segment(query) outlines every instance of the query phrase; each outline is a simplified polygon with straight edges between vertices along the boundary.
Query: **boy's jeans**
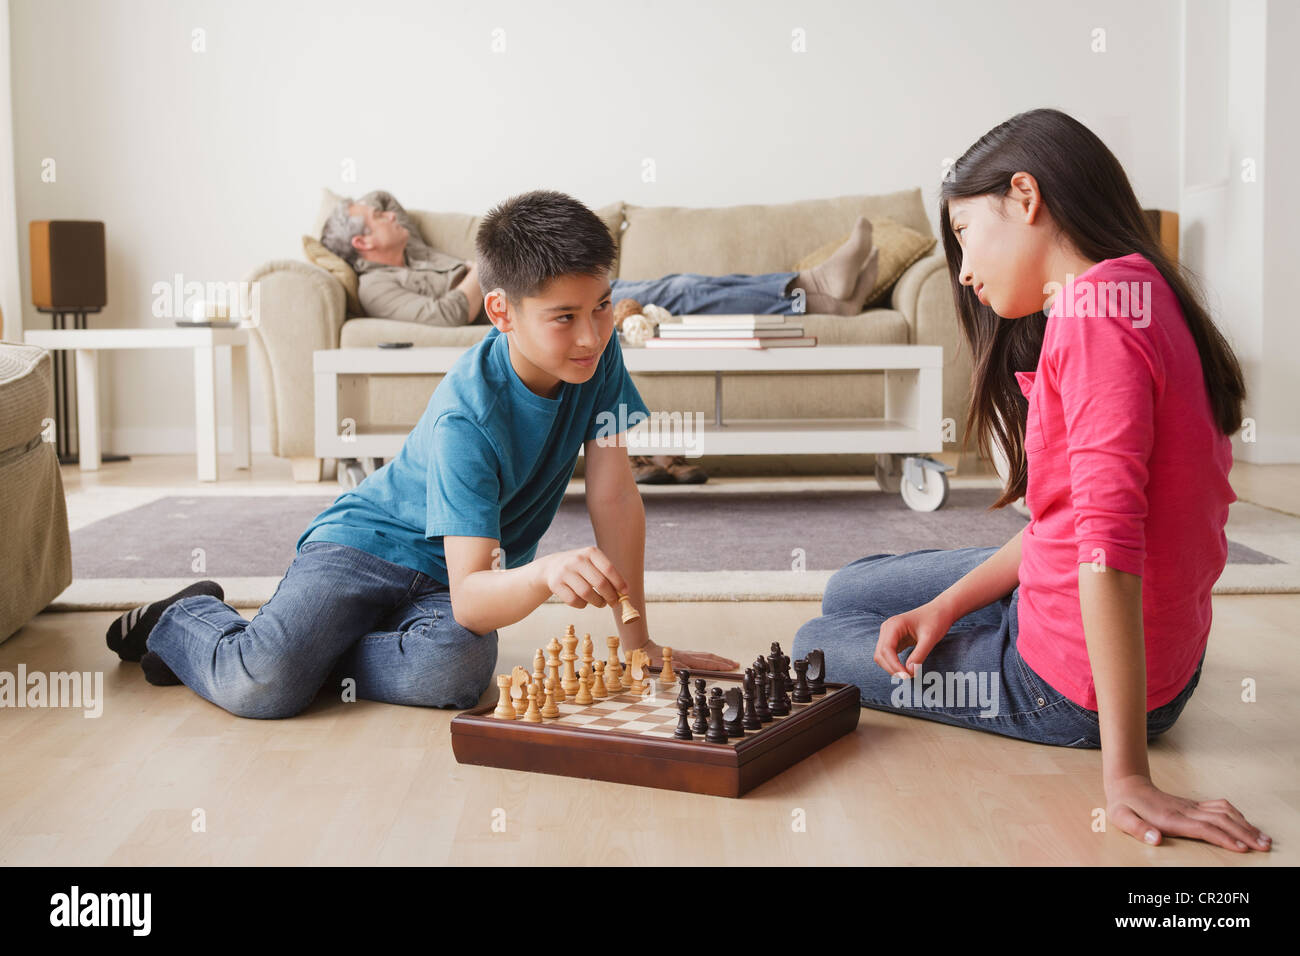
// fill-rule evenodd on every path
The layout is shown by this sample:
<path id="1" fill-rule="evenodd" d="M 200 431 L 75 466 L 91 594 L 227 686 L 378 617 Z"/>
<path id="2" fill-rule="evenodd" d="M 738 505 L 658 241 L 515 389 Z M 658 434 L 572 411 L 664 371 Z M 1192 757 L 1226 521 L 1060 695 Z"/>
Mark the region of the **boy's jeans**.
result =
<path id="1" fill-rule="evenodd" d="M 919 666 L 920 679 L 896 680 L 872 660 L 884 619 L 924 605 L 998 550 L 994 547 L 870 555 L 853 561 L 832 576 L 823 595 L 822 616 L 805 623 L 795 635 L 790 656 L 797 659 L 816 647 L 825 651 L 827 681 L 857 685 L 864 706 L 1048 744 L 1082 748 L 1100 748 L 1099 715 L 1071 701 L 1030 668 L 1017 652 L 1019 587 L 1000 600 L 958 619 Z M 1200 665 L 1174 700 L 1147 713 L 1148 740 L 1172 727 L 1200 679 Z M 933 673 L 943 677 L 942 692 L 935 701 L 925 691 Z M 899 650 L 899 660 L 905 665 L 913 648 Z"/>
<path id="2" fill-rule="evenodd" d="M 324 685 L 330 693 L 343 694 L 342 681 L 354 680 L 355 698 L 411 705 L 465 709 L 475 706 L 493 679 L 497 656 L 497 631 L 478 636 L 454 621 L 447 586 L 419 572 L 391 563 L 356 548 L 324 541 L 310 541 L 301 548 L 271 598 L 249 622 L 226 604 L 210 596 L 188 597 L 168 606 L 149 635 L 146 647 L 160 656 L 182 682 L 204 698 L 241 717 L 286 718 L 306 709 Z"/>
<path id="3" fill-rule="evenodd" d="M 643 305 L 654 304 L 664 308 L 674 315 L 697 314 L 794 314 L 793 298 L 784 292 L 785 287 L 798 273 L 787 272 L 755 275 L 737 274 L 712 276 L 690 273 L 671 274 L 657 279 L 631 281 L 619 279 L 612 280 L 612 298 L 615 304 L 624 297 L 634 299 Z"/>

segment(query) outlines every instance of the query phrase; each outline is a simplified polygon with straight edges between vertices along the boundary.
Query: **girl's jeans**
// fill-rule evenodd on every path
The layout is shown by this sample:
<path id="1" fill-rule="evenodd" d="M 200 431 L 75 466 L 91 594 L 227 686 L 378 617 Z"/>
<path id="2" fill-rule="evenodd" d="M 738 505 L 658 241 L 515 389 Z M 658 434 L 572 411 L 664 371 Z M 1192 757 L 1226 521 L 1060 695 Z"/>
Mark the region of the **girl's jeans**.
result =
<path id="1" fill-rule="evenodd" d="M 1098 714 L 1071 701 L 1032 670 L 1017 652 L 1017 588 L 1004 598 L 957 620 L 947 635 L 934 646 L 914 677 L 904 681 L 893 677 L 872 660 L 883 620 L 924 605 L 998 550 L 994 547 L 948 550 L 920 550 L 898 555 L 876 554 L 857 559 L 834 574 L 826 586 L 821 616 L 804 624 L 796 634 L 790 655 L 797 659 L 816 647 L 825 651 L 827 681 L 857 685 L 862 705 L 1041 743 L 1084 748 L 1100 748 Z M 1169 703 L 1147 713 L 1148 740 L 1172 727 L 1199 681 L 1204 655 L 1185 688 Z M 904 665 L 912 648 L 898 652 Z"/>
<path id="2" fill-rule="evenodd" d="M 794 299 L 783 290 L 798 273 L 788 272 L 755 275 L 737 274 L 714 276 L 690 273 L 678 273 L 651 280 L 613 280 L 611 297 L 615 303 L 624 298 L 634 299 L 643 305 L 654 304 L 664 308 L 674 315 L 695 314 L 794 314 Z"/>
<path id="3" fill-rule="evenodd" d="M 310 541 L 299 550 L 272 597 L 249 622 L 229 606 L 209 595 L 187 597 L 167 607 L 145 642 L 185 684 L 201 696 L 240 717 L 281 718 L 300 713 L 325 686 L 333 693 L 389 703 L 463 709 L 475 706 L 492 680 L 497 658 L 497 631 L 478 636 L 454 621 L 447 586 L 417 571 L 388 562 L 359 549 L 326 541 Z"/>

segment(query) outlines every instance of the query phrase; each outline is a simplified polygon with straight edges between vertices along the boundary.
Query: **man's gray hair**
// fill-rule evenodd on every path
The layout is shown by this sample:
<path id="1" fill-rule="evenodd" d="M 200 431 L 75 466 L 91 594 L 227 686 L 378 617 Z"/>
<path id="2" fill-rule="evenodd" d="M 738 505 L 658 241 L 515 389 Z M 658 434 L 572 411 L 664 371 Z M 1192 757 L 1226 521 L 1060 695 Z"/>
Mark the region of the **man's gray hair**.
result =
<path id="1" fill-rule="evenodd" d="M 368 234 L 364 217 L 351 215 L 349 211 L 355 200 L 341 198 L 326 221 L 322 231 L 321 241 L 329 250 L 342 258 L 355 270 L 361 257 L 352 244 L 353 237 Z"/>

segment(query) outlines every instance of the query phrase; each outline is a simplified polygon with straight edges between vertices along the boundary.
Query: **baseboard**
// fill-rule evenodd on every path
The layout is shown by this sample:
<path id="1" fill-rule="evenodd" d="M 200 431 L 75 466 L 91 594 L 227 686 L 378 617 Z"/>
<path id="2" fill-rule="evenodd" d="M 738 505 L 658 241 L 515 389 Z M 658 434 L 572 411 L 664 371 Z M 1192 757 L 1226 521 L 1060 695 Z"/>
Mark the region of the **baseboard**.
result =
<path id="1" fill-rule="evenodd" d="M 196 450 L 196 438 L 194 426 L 187 427 L 130 427 L 112 428 L 107 431 L 107 441 L 100 446 L 106 451 L 118 454 L 160 455 L 177 454 L 194 454 Z M 253 425 L 250 430 L 251 453 L 256 454 L 270 454 L 269 430 L 263 425 Z M 217 430 L 218 454 L 233 454 L 232 427 L 219 425 Z"/>

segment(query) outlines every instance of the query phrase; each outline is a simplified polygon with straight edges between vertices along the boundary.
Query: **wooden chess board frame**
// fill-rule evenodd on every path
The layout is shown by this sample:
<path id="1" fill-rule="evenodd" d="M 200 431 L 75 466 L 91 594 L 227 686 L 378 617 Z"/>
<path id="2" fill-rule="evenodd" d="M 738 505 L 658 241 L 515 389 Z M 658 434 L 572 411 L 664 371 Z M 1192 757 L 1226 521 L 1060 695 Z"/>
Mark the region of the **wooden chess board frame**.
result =
<path id="1" fill-rule="evenodd" d="M 581 724 L 566 725 L 562 719 L 538 723 L 494 718 L 495 702 L 459 714 L 450 723 L 454 756 L 459 763 L 601 780 L 619 783 L 736 798 L 857 728 L 861 712 L 860 689 L 853 685 L 825 682 L 826 692 L 789 715 L 724 744 L 707 743 L 698 733 L 692 741 L 648 736 L 634 731 L 585 729 Z M 743 674 L 690 669 L 692 679 L 743 681 Z"/>

